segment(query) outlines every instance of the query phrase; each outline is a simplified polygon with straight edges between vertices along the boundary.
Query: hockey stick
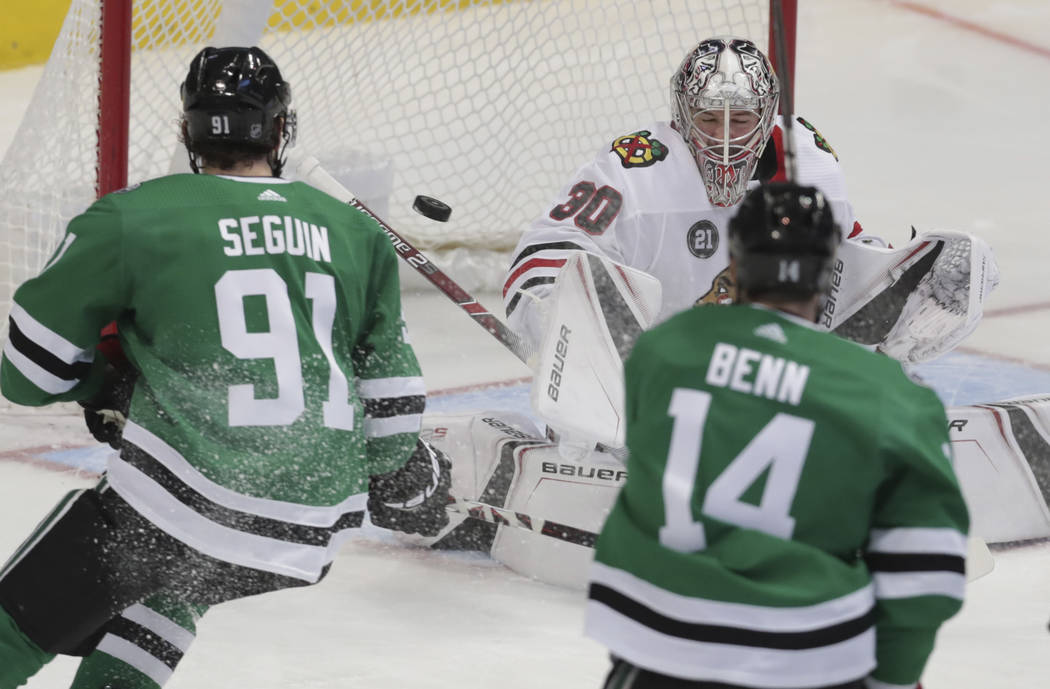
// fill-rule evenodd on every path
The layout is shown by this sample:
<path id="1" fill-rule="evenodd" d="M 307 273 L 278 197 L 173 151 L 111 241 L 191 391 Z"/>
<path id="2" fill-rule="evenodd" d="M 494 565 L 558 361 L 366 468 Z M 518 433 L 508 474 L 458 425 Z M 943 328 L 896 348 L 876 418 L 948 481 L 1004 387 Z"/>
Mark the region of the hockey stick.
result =
<path id="1" fill-rule="evenodd" d="M 447 510 L 453 513 L 462 514 L 468 517 L 490 523 L 528 530 L 534 533 L 590 548 L 594 547 L 598 534 L 594 532 L 548 520 L 538 519 L 526 514 L 487 504 L 450 495 Z"/>
<path id="2" fill-rule="evenodd" d="M 318 160 L 310 155 L 293 161 L 297 178 L 360 210 L 377 222 L 381 229 L 386 233 L 400 258 L 427 279 L 454 302 L 474 320 L 523 362 L 528 362 L 529 353 L 525 342 L 410 243 L 367 207 L 323 168 Z"/>
<path id="3" fill-rule="evenodd" d="M 541 520 L 526 514 L 450 495 L 447 511 L 489 523 L 523 529 L 559 540 L 591 548 L 595 547 L 598 533 L 548 520 Z M 967 539 L 966 570 L 966 581 L 971 582 L 991 572 L 994 568 L 994 560 L 985 542 L 981 538 L 971 536 Z"/>

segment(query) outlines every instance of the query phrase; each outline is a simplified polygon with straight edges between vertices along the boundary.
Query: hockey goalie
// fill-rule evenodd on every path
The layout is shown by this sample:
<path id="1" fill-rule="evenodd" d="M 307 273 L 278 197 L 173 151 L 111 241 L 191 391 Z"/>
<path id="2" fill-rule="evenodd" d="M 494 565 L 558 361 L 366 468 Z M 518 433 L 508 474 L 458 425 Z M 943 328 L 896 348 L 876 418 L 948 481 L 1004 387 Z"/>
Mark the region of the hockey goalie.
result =
<path id="1" fill-rule="evenodd" d="M 864 232 L 854 217 L 835 152 L 814 127 L 801 117 L 787 123 L 777 114 L 779 86 L 766 58 L 749 40 L 709 39 L 690 52 L 671 79 L 672 119 L 617 138 L 577 171 L 556 200 L 522 235 L 506 278 L 503 296 L 509 323 L 530 345 L 534 375 L 531 397 L 533 419 L 492 413 L 460 417 L 431 417 L 430 440 L 453 458 L 453 494 L 496 509 L 487 513 L 490 523 L 458 515 L 436 547 L 478 547 L 522 573 L 560 584 L 580 584 L 589 554 L 588 547 L 526 528 L 540 520 L 587 532 L 597 532 L 622 480 L 625 417 L 621 365 L 640 332 L 686 308 L 715 308 L 736 296 L 723 235 L 745 192 L 763 180 L 784 178 L 786 148 L 794 148 L 798 181 L 821 189 L 844 238 L 818 325 L 910 365 L 932 359 L 957 346 L 979 323 L 985 299 L 998 282 L 998 271 L 989 245 L 971 234 L 949 231 L 923 233 L 897 249 Z"/>
<path id="2" fill-rule="evenodd" d="M 537 532 L 531 522 L 551 522 L 584 533 L 597 533 L 627 473 L 623 462 L 624 426 L 622 363 L 638 334 L 658 322 L 663 285 L 657 278 L 593 253 L 577 252 L 567 258 L 548 295 L 535 305 L 545 311 L 543 337 L 536 344 L 535 370 L 530 399 L 534 418 L 504 412 L 427 416 L 424 433 L 428 441 L 452 458 L 452 492 L 484 513 L 457 513 L 434 547 L 486 551 L 516 571 L 555 584 L 581 587 L 591 553 L 588 541 Z M 961 233 L 941 232 L 924 235 L 898 250 L 851 242 L 837 257 L 833 282 L 818 324 L 909 364 L 928 360 L 956 346 L 979 322 L 983 298 L 997 281 L 990 251 L 981 240 Z M 959 469 L 964 488 L 970 488 L 971 502 L 988 504 L 985 532 L 1002 541 L 1035 536 L 1050 525 L 1041 496 L 1031 490 L 1031 478 L 1023 452 L 1009 451 L 1008 441 L 994 459 L 965 454 L 967 466 L 986 473 L 988 460 L 1011 468 L 1016 480 L 996 490 L 1031 497 L 1024 508 L 1018 500 L 1011 510 L 1028 510 L 1034 518 L 1008 519 L 988 496 L 987 476 L 975 481 L 976 471 Z M 979 436 L 988 447 L 992 430 L 986 409 L 953 409 L 953 429 L 960 443 Z"/>

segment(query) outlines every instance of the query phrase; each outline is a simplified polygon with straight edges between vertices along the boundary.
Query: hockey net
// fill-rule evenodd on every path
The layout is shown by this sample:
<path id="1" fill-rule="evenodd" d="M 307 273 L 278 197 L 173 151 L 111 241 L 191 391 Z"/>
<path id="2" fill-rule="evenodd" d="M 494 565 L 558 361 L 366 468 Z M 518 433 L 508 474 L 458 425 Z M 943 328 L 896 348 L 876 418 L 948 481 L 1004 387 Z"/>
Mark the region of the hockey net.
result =
<path id="1" fill-rule="evenodd" d="M 668 0 L 656 3 L 627 0 L 243 0 L 134 0 L 132 9 L 130 51 L 113 50 L 111 32 L 100 29 L 103 3 L 126 5 L 130 0 L 74 0 L 22 122 L 0 166 L 0 301 L 6 314 L 14 288 L 39 271 L 57 244 L 69 219 L 87 207 L 101 190 L 188 169 L 177 135 L 180 108 L 178 91 L 190 58 L 204 45 L 260 45 L 277 61 L 292 90 L 299 121 L 298 150 L 317 156 L 329 171 L 470 290 L 497 289 L 519 234 L 549 203 L 573 170 L 616 136 L 668 117 L 669 76 L 690 47 L 707 35 L 741 34 L 768 48 L 770 0 Z M 125 115 L 99 115 L 100 73 L 109 79 L 130 67 L 126 176 L 107 170 Z M 450 223 L 438 224 L 409 210 L 415 194 L 440 197 L 455 209 Z"/>

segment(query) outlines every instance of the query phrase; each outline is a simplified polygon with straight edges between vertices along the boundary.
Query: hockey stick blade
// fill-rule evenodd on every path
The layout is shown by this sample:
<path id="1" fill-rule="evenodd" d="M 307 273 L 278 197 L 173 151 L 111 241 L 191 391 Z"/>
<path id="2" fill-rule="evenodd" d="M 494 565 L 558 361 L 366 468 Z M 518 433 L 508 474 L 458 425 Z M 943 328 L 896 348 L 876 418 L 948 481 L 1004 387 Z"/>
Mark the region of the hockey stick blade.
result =
<path id="1" fill-rule="evenodd" d="M 358 209 L 373 219 L 390 239 L 398 256 L 435 286 L 523 362 L 527 363 L 529 359 L 528 347 L 522 339 L 458 284 L 382 219 L 369 209 L 344 186 L 327 172 L 313 155 L 291 159 L 297 178 Z"/>
<path id="2" fill-rule="evenodd" d="M 548 520 L 538 519 L 526 514 L 487 504 L 450 495 L 447 510 L 453 513 L 462 514 L 467 517 L 489 523 L 527 530 L 542 535 L 589 548 L 593 548 L 596 542 L 598 533 Z"/>

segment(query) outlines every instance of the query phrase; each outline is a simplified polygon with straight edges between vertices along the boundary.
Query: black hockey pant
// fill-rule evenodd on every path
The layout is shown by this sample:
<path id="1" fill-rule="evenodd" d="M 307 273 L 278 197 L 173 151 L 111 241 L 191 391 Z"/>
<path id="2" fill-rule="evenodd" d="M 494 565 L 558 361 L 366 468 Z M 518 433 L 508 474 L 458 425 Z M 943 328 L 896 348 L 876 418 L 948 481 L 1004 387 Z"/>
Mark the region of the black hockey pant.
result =
<path id="1" fill-rule="evenodd" d="M 0 571 L 0 604 L 23 634 L 45 652 L 81 656 L 91 651 L 103 633 L 105 625 L 130 606 L 160 593 L 197 605 L 209 605 L 279 589 L 307 585 L 304 581 L 227 563 L 199 553 L 155 527 L 106 486 L 104 480 L 97 488 L 71 492 L 62 500 Z"/>

